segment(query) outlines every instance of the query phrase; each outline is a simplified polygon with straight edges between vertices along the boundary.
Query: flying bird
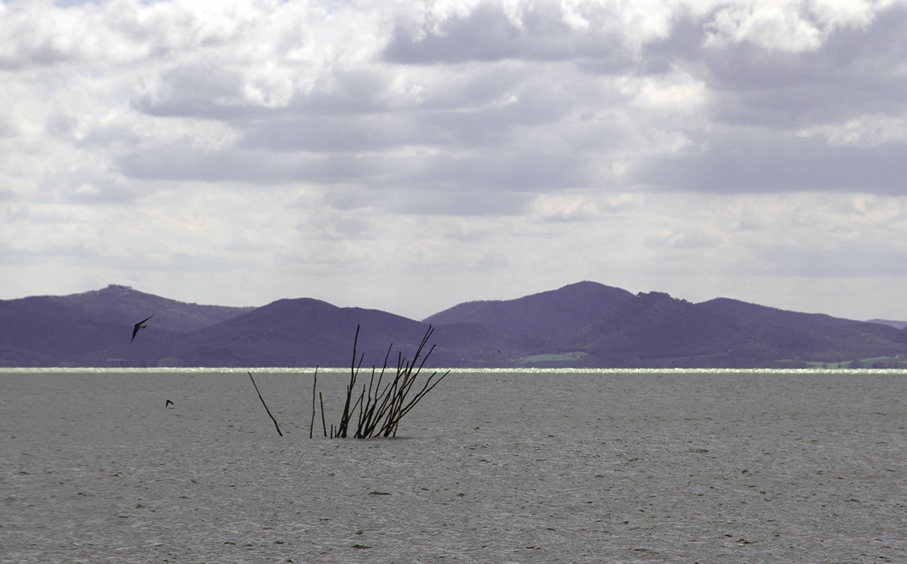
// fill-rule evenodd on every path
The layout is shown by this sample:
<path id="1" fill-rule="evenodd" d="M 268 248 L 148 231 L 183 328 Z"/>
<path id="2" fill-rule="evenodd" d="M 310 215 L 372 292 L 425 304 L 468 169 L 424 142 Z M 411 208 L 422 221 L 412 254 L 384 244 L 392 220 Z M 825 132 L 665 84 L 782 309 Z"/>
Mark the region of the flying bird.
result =
<path id="1" fill-rule="evenodd" d="M 148 327 L 145 323 L 155 314 L 152 314 L 152 315 L 145 319 L 135 324 L 132 336 L 131 343 L 135 338 L 137 333 L 140 329 Z"/>
<path id="2" fill-rule="evenodd" d="M 175 407 L 175 405 L 171 400 L 167 399 L 165 404 L 165 408 L 170 407 Z"/>

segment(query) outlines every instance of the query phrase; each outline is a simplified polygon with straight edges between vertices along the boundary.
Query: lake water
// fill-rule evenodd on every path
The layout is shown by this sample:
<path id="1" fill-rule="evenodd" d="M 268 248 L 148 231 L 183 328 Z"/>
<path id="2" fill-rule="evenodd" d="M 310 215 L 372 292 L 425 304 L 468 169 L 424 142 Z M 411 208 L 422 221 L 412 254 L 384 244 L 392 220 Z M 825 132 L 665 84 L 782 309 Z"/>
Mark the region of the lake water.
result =
<path id="1" fill-rule="evenodd" d="M 320 562 L 631 563 L 848 563 L 907 562 L 907 373 L 878 371 L 776 372 L 604 371 L 454 372 L 403 419 L 397 439 L 310 439 L 312 372 L 253 372 L 260 391 L 285 435 L 279 437 L 244 371 L 10 371 L 0 378 L 0 562 Z M 330 424 L 338 420 L 346 373 L 318 373 Z"/>

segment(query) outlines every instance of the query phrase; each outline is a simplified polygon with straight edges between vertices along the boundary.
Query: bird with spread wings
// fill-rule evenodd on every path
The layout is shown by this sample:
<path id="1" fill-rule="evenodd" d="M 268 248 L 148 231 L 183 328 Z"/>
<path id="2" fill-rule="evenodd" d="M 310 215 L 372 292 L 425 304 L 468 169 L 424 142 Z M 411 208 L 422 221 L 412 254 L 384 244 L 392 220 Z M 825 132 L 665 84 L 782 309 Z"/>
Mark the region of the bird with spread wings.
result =
<path id="1" fill-rule="evenodd" d="M 134 329 L 132 335 L 131 343 L 135 340 L 136 335 L 140 329 L 148 327 L 145 323 L 155 314 L 152 315 L 145 319 L 135 324 Z"/>

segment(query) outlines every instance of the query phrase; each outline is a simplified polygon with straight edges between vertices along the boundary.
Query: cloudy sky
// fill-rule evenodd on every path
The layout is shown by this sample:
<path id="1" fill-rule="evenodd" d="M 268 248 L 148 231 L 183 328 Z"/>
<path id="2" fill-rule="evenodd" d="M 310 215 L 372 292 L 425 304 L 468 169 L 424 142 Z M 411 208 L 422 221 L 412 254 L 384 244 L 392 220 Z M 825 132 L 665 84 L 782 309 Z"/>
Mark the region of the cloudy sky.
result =
<path id="1" fill-rule="evenodd" d="M 588 279 L 635 292 L 657 290 L 695 302 L 725 296 L 777 307 L 857 318 L 907 319 L 907 2 L 862 0 L 623 0 L 142 1 L 0 0 L 0 299 L 88 291 L 116 283 L 186 302 L 260 306 L 283 297 L 315 297 L 342 306 L 374 307 L 419 319 L 465 300 L 514 298 Z"/>

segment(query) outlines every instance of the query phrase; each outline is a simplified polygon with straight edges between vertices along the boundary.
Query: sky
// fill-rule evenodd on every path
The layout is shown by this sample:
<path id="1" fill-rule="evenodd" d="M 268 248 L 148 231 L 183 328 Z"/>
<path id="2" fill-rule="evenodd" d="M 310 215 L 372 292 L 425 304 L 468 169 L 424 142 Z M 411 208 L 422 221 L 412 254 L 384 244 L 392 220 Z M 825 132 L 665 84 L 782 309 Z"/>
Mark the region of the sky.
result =
<path id="1" fill-rule="evenodd" d="M 662 291 L 694 303 L 722 296 L 785 309 L 849 317 L 907 319 L 907 1 L 518 0 L 352 1 L 323 0 L 103 1 L 0 0 L 0 299 L 77 293 L 119 284 L 180 301 L 256 307 L 281 298 L 314 297 L 341 306 L 377 308 L 419 320 L 463 301 L 516 298 L 588 279 L 635 292 Z"/>

